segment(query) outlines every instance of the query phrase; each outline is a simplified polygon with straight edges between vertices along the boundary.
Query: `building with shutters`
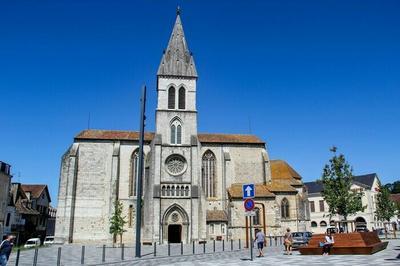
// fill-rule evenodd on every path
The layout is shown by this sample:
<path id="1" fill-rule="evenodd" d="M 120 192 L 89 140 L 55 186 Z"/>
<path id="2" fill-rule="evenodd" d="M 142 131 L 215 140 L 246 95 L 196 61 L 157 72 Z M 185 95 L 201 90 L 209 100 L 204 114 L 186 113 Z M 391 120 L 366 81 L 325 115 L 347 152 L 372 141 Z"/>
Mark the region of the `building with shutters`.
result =
<path id="1" fill-rule="evenodd" d="M 155 132 L 145 132 L 143 190 L 142 241 L 163 243 L 170 242 L 190 242 L 194 240 L 223 239 L 244 239 L 246 232 L 246 221 L 242 204 L 241 186 L 245 183 L 256 183 L 256 216 L 253 221 L 256 226 L 274 234 L 282 234 L 287 227 L 297 230 L 306 230 L 308 215 L 307 209 L 308 205 L 307 198 L 300 175 L 285 162 L 270 160 L 264 141 L 255 135 L 223 134 L 206 134 L 198 132 L 196 100 L 198 76 L 193 56 L 187 45 L 179 12 L 178 12 L 169 42 L 162 56 L 157 75 L 157 100 Z M 73 142 L 62 158 L 56 224 L 56 241 L 75 243 L 112 241 L 112 236 L 109 232 L 109 221 L 114 209 L 114 203 L 117 199 L 123 203 L 127 224 L 123 238 L 123 242 L 132 242 L 135 236 L 137 187 L 139 132 L 133 131 L 93 130 L 84 130 L 76 135 Z"/>

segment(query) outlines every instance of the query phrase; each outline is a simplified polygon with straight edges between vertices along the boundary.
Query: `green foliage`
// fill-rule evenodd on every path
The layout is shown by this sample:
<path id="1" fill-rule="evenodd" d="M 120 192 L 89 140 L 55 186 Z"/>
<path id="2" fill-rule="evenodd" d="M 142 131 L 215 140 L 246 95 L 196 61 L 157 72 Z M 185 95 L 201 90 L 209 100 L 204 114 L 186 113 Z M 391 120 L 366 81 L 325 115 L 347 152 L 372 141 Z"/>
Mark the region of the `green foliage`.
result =
<path id="1" fill-rule="evenodd" d="M 386 184 L 384 187 L 388 189 L 391 194 L 395 194 L 400 193 L 400 181 L 394 181 L 396 182 Z"/>
<path id="2" fill-rule="evenodd" d="M 115 209 L 113 214 L 111 218 L 110 219 L 110 228 L 109 230 L 112 235 L 113 233 L 114 238 L 114 240 L 118 234 L 120 237 L 120 242 L 122 242 L 122 237 L 123 233 L 127 230 L 124 230 L 124 226 L 126 223 L 125 219 L 126 217 L 122 215 L 123 210 L 123 206 L 121 202 L 119 200 L 115 201 Z"/>
<path id="3" fill-rule="evenodd" d="M 363 192 L 352 191 L 351 188 L 353 177 L 351 168 L 342 153 L 338 157 L 336 154 L 337 147 L 334 147 L 329 150 L 335 154 L 329 161 L 329 164 L 325 165 L 322 177 L 320 181 L 323 185 L 322 195 L 329 206 L 329 211 L 331 216 L 336 215 L 336 214 L 342 216 L 346 221 L 348 216 L 364 210 L 365 208 L 362 204 L 361 198 L 363 194 Z"/>
<path id="4" fill-rule="evenodd" d="M 377 195 L 376 210 L 376 215 L 378 220 L 383 221 L 387 221 L 389 222 L 391 218 L 395 215 L 396 211 L 396 207 L 394 203 L 390 198 L 390 192 L 388 188 L 379 184 L 379 191 Z"/>

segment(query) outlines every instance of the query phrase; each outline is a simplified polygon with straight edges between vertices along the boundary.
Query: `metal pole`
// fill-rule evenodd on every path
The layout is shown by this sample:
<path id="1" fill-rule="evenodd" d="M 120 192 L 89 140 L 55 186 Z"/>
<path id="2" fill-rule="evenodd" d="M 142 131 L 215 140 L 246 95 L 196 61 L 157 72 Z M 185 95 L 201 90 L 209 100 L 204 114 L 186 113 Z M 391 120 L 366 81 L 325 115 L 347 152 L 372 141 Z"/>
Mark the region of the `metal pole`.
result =
<path id="1" fill-rule="evenodd" d="M 193 246 L 193 254 L 195 254 L 195 241 L 192 242 Z"/>
<path id="2" fill-rule="evenodd" d="M 60 266 L 61 264 L 61 247 L 58 247 L 57 262 L 57 266 Z"/>
<path id="3" fill-rule="evenodd" d="M 102 250 L 102 262 L 105 262 L 105 251 L 106 245 L 103 245 Z"/>
<path id="4" fill-rule="evenodd" d="M 181 255 L 183 255 L 183 250 L 184 250 L 183 246 L 183 242 L 181 240 Z"/>
<path id="5" fill-rule="evenodd" d="M 158 243 L 154 242 L 154 257 L 156 257 L 157 251 L 157 244 Z"/>
<path id="6" fill-rule="evenodd" d="M 213 241 L 213 251 L 215 254 L 215 238 Z"/>
<path id="7" fill-rule="evenodd" d="M 239 250 L 241 250 L 241 239 L 239 239 Z"/>
<path id="8" fill-rule="evenodd" d="M 223 239 L 222 242 L 222 251 L 225 251 L 225 243 Z"/>
<path id="9" fill-rule="evenodd" d="M 35 248 L 34 257 L 33 266 L 36 266 L 37 264 L 38 252 L 38 248 L 37 247 Z"/>
<path id="10" fill-rule="evenodd" d="M 168 242 L 168 256 L 170 256 L 170 242 Z"/>
<path id="11" fill-rule="evenodd" d="M 20 249 L 17 250 L 16 261 L 15 266 L 18 266 L 19 264 L 20 253 Z"/>
<path id="12" fill-rule="evenodd" d="M 146 92 L 146 86 L 143 86 L 142 90 L 141 101 L 140 124 L 139 148 L 139 159 L 138 172 L 136 186 L 137 190 L 136 213 L 136 250 L 135 257 L 140 258 L 141 256 L 141 232 L 142 214 L 141 210 L 142 206 L 142 187 L 143 165 L 143 152 L 145 119 L 145 114 Z"/>
<path id="13" fill-rule="evenodd" d="M 206 252 L 205 241 L 203 241 L 203 253 L 205 253 Z"/>
<path id="14" fill-rule="evenodd" d="M 124 242 L 121 246 L 121 259 L 123 262 L 124 258 Z"/>
<path id="15" fill-rule="evenodd" d="M 250 249 L 251 261 L 253 261 L 253 241 L 252 226 L 252 220 L 250 217 L 249 221 L 250 227 Z"/>
<path id="16" fill-rule="evenodd" d="M 85 259 L 85 246 L 82 246 L 81 255 L 81 263 L 83 266 Z"/>
<path id="17" fill-rule="evenodd" d="M 233 240 L 231 238 L 231 252 L 233 249 Z"/>

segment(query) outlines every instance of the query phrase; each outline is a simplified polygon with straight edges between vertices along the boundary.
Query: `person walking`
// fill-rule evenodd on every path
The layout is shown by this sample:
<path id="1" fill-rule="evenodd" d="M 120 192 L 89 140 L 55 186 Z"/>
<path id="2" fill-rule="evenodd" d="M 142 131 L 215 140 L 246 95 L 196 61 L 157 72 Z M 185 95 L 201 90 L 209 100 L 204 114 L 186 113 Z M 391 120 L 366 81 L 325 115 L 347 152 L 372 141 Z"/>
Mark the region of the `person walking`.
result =
<path id="1" fill-rule="evenodd" d="M 265 242 L 265 234 L 259 229 L 257 229 L 255 238 L 254 242 L 258 243 L 257 244 L 257 246 L 259 253 L 260 254 L 256 257 L 264 257 L 263 250 Z"/>
<path id="2" fill-rule="evenodd" d="M 293 240 L 290 228 L 287 228 L 286 231 L 287 231 L 284 236 L 284 243 L 286 255 L 292 255 L 292 244 Z"/>
<path id="3" fill-rule="evenodd" d="M 12 235 L 7 235 L 6 239 L 1 242 L 0 247 L 0 266 L 6 266 L 10 256 L 13 246 L 13 242 L 14 236 Z"/>

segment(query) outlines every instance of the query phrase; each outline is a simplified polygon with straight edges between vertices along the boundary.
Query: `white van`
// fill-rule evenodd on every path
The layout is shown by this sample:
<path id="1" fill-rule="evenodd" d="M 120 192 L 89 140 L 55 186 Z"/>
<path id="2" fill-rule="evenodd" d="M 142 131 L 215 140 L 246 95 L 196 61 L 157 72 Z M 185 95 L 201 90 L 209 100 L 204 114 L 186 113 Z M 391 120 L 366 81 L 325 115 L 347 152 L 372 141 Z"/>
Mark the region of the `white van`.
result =
<path id="1" fill-rule="evenodd" d="M 43 245 L 50 245 L 54 244 L 54 236 L 46 236 L 45 241 L 44 239 Z"/>
<path id="2" fill-rule="evenodd" d="M 40 240 L 39 238 L 30 238 L 32 239 L 28 239 L 24 246 L 24 248 L 32 248 L 40 246 L 41 241 Z"/>

